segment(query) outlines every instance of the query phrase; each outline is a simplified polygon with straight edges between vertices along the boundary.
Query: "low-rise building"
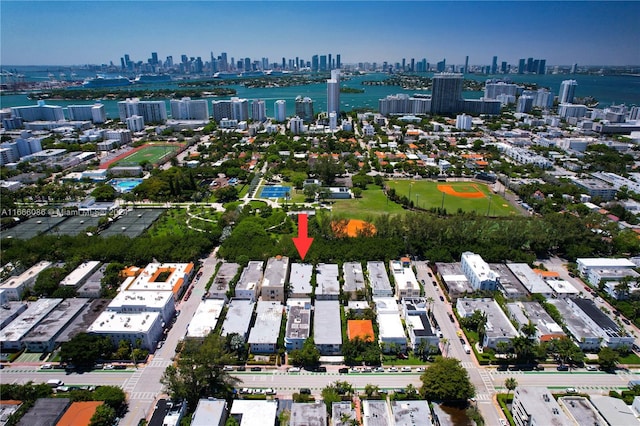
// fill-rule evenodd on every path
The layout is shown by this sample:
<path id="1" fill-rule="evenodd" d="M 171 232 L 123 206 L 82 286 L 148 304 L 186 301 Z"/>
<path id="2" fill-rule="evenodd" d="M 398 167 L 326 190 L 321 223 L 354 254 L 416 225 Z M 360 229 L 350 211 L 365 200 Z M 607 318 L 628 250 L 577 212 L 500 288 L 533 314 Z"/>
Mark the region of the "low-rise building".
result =
<path id="1" fill-rule="evenodd" d="M 18 276 L 11 277 L 5 281 L 0 286 L 0 290 L 2 290 L 5 298 L 8 300 L 16 301 L 21 300 L 24 292 L 27 288 L 32 288 L 38 275 L 47 268 L 51 267 L 52 263 L 47 261 L 41 261 Z"/>
<path id="2" fill-rule="evenodd" d="M 475 311 L 478 310 L 486 315 L 487 321 L 485 327 L 485 335 L 481 343 L 482 347 L 488 347 L 496 350 L 498 342 L 505 342 L 511 345 L 511 339 L 520 335 L 495 300 L 487 298 L 475 299 L 461 298 L 457 300 L 456 309 L 461 317 L 471 317 Z"/>
<path id="3" fill-rule="evenodd" d="M 421 314 L 417 315 L 412 315 L 405 318 L 405 323 L 409 337 L 410 347 L 414 350 L 422 344 L 427 348 L 431 347 L 438 348 L 440 342 L 439 338 L 433 330 L 428 318 L 427 314 Z"/>
<path id="4" fill-rule="evenodd" d="M 621 399 L 603 395 L 592 395 L 590 399 L 591 402 L 598 412 L 605 420 L 608 425 L 620 425 L 629 426 L 640 425 L 640 421 L 633 412 L 631 408 Z"/>
<path id="5" fill-rule="evenodd" d="M 55 425 L 62 417 L 64 413 L 71 404 L 71 398 L 38 398 L 33 406 L 22 417 L 18 423 L 19 426 L 36 426 Z"/>
<path id="6" fill-rule="evenodd" d="M 318 426 L 327 426 L 327 409 L 324 402 L 303 403 L 294 402 L 291 406 L 291 414 L 289 422 L 289 426 L 307 426 L 311 425 Z"/>
<path id="7" fill-rule="evenodd" d="M 2 301 L 2 306 L 0 310 L 0 330 L 9 324 L 19 315 L 26 310 L 28 306 L 27 302 L 17 301 Z"/>
<path id="8" fill-rule="evenodd" d="M 358 338 L 363 341 L 373 341 L 375 336 L 372 321 L 364 319 L 362 320 L 347 320 L 347 336 L 350 341 Z"/>
<path id="9" fill-rule="evenodd" d="M 562 409 L 549 390 L 545 387 L 528 387 L 518 386 L 513 392 L 512 415 L 513 419 L 516 426 L 544 425 L 565 426 L 573 425 L 573 423 L 568 417 Z"/>
<path id="10" fill-rule="evenodd" d="M 489 264 L 483 260 L 480 255 L 470 252 L 464 252 L 461 257 L 461 267 L 471 286 L 475 290 L 485 290 L 492 291 L 496 289 L 500 278 L 498 274 L 490 268 Z"/>
<path id="11" fill-rule="evenodd" d="M 426 298 L 416 297 L 418 298 L 404 298 L 400 301 L 402 318 L 406 320 L 408 316 L 425 314 L 426 315 L 431 308 Z"/>
<path id="12" fill-rule="evenodd" d="M 136 290 L 141 291 L 171 291 L 176 301 L 188 285 L 194 269 L 193 263 L 149 263 L 126 289 L 132 291 Z"/>
<path id="13" fill-rule="evenodd" d="M 407 344 L 407 340 L 400 316 L 399 309 L 395 298 L 374 298 L 374 302 L 376 307 L 377 320 L 379 328 L 378 333 L 378 339 L 384 353 L 385 352 L 390 352 L 393 346 L 402 351 L 406 350 Z"/>
<path id="14" fill-rule="evenodd" d="M 302 298 L 311 296 L 313 289 L 311 284 L 311 280 L 313 271 L 313 265 L 307 264 L 293 263 L 291 266 L 291 271 L 289 279 L 289 297 L 294 298 Z"/>
<path id="15" fill-rule="evenodd" d="M 162 319 L 160 313 L 156 312 L 126 313 L 121 313 L 109 311 L 103 311 L 87 330 L 87 333 L 108 337 L 116 347 L 121 340 L 128 340 L 134 348 L 138 340 L 142 342 L 142 348 L 152 351 L 156 348 L 158 342 L 163 334 Z"/>
<path id="16" fill-rule="evenodd" d="M 255 323 L 249 334 L 248 342 L 252 353 L 274 353 L 277 348 L 277 344 L 283 313 L 283 306 L 280 302 L 274 301 L 261 301 L 257 303 Z"/>
<path id="17" fill-rule="evenodd" d="M 207 398 L 199 400 L 191 421 L 191 426 L 224 426 L 226 422 L 228 411 L 227 402 L 222 399 Z"/>
<path id="18" fill-rule="evenodd" d="M 263 261 L 250 261 L 243 271 L 235 287 L 235 297 L 239 299 L 248 299 L 252 301 L 256 301 L 258 296 L 260 293 L 263 277 Z"/>
<path id="19" fill-rule="evenodd" d="M 344 278 L 343 293 L 351 300 L 357 300 L 359 291 L 364 297 L 365 289 L 365 283 L 362 265 L 360 262 L 345 262 L 343 265 L 343 280 Z"/>
<path id="20" fill-rule="evenodd" d="M 619 282 L 624 279 L 632 282 L 640 278 L 640 274 L 631 268 L 594 268 L 588 271 L 587 280 L 592 286 L 598 286 L 600 282 L 615 281 Z"/>
<path id="21" fill-rule="evenodd" d="M 115 312 L 124 313 L 156 312 L 160 313 L 163 321 L 168 325 L 175 313 L 175 303 L 172 292 L 164 291 L 120 291 L 108 305 L 107 310 Z"/>
<path id="22" fill-rule="evenodd" d="M 373 297 L 388 297 L 393 295 L 393 291 L 389 279 L 384 263 L 379 261 L 369 261 L 367 264 L 367 270 L 371 291 Z"/>
<path id="23" fill-rule="evenodd" d="M 567 396 L 559 397 L 557 401 L 559 404 L 575 424 L 580 425 L 606 425 L 607 423 L 590 402 L 589 398 L 576 395 L 569 395 Z"/>
<path id="24" fill-rule="evenodd" d="M 519 331 L 525 325 L 531 322 L 536 328 L 536 333 L 535 338 L 537 342 L 545 342 L 566 337 L 566 335 L 560 325 L 556 323 L 538 302 L 518 302 L 507 304 L 508 313 L 515 322 Z"/>
<path id="25" fill-rule="evenodd" d="M 289 257 L 277 256 L 268 259 L 264 274 L 261 291 L 260 293 L 263 301 L 277 301 L 284 303 L 286 298 L 285 289 L 285 284 L 288 280 L 289 274 Z"/>
<path id="26" fill-rule="evenodd" d="M 54 426 L 79 426 L 90 425 L 91 419 L 99 407 L 105 403 L 102 401 L 76 401 L 71 404 L 60 419 Z"/>
<path id="27" fill-rule="evenodd" d="M 221 333 L 222 336 L 226 336 L 230 334 L 237 334 L 241 336 L 246 340 L 249 332 L 250 323 L 252 319 L 255 306 L 255 302 L 248 299 L 240 299 L 232 298 L 229 303 L 226 315 L 222 326 Z"/>
<path id="28" fill-rule="evenodd" d="M 339 402 L 333 402 L 332 407 L 331 414 L 332 412 L 331 421 L 332 426 L 350 426 L 354 423 L 351 422 L 358 420 L 357 419 L 356 413 L 350 401 L 343 401 Z"/>
<path id="29" fill-rule="evenodd" d="M 75 318 L 85 311 L 88 306 L 89 299 L 69 298 L 63 300 L 45 317 L 22 338 L 22 344 L 29 352 L 51 352 L 55 348 L 58 337 L 62 334 Z"/>
<path id="30" fill-rule="evenodd" d="M 389 264 L 390 268 L 395 284 L 395 295 L 398 300 L 407 297 L 420 297 L 420 287 L 414 273 L 409 264 L 406 267 L 401 261 L 395 260 L 391 260 Z"/>
<path id="31" fill-rule="evenodd" d="M 230 289 L 230 283 L 237 274 L 240 268 L 240 264 L 235 263 L 222 262 L 208 291 L 207 298 L 216 299 L 220 299 L 227 300 L 227 295 Z"/>
<path id="32" fill-rule="evenodd" d="M 554 298 L 559 298 L 576 297 L 582 292 L 579 290 L 569 282 L 565 280 L 559 279 L 548 279 L 544 281 L 552 290 Z"/>
<path id="33" fill-rule="evenodd" d="M 535 273 L 531 267 L 524 263 L 508 263 L 507 266 L 520 282 L 527 290 L 531 294 L 540 294 L 547 298 L 551 298 L 553 293 L 552 289 L 547 285 L 542 277 Z"/>
<path id="34" fill-rule="evenodd" d="M 573 306 L 568 304 L 568 299 L 551 299 L 547 302 L 554 305 L 563 318 L 566 328 L 570 334 L 575 344 L 583 351 L 595 351 L 599 349 L 603 339 L 589 325 L 582 316 L 576 314 L 573 310 Z"/>
<path id="35" fill-rule="evenodd" d="M 317 265 L 316 270 L 316 281 L 315 296 L 317 300 L 338 300 L 340 293 L 339 270 L 337 264 L 321 264 L 323 263 Z"/>
<path id="36" fill-rule="evenodd" d="M 391 409 L 394 420 L 393 426 L 433 426 L 431 411 L 429 407 L 429 402 L 425 400 L 396 400 L 391 402 Z"/>
<path id="37" fill-rule="evenodd" d="M 107 268 L 108 264 L 102 264 L 94 273 L 90 275 L 82 285 L 77 289 L 76 293 L 78 297 L 95 299 L 100 297 L 102 293 L 102 288 L 101 281 Z"/>
<path id="38" fill-rule="evenodd" d="M 507 300 L 518 300 L 526 298 L 529 294 L 527 290 L 505 264 L 491 263 L 489 265 L 491 269 L 495 271 L 500 277 L 498 285 L 498 289 L 504 296 Z"/>
<path id="39" fill-rule="evenodd" d="M 342 344 L 342 332 L 340 314 L 340 308 L 339 301 L 335 300 L 316 300 L 314 307 L 314 325 L 313 329 L 314 335 L 314 343 L 322 355 L 336 355 L 341 352 Z"/>
<path id="40" fill-rule="evenodd" d="M 218 322 L 225 304 L 224 300 L 218 299 L 205 299 L 202 300 L 188 326 L 186 336 L 188 338 L 204 339 L 206 337 L 214 330 Z"/>
<path id="41" fill-rule="evenodd" d="M 458 298 L 474 291 L 462 270 L 460 263 L 441 263 L 439 262 L 435 264 L 435 271 L 438 277 L 443 284 L 452 302 L 455 302 Z"/>
<path id="42" fill-rule="evenodd" d="M 234 418 L 240 426 L 274 426 L 276 423 L 276 418 L 278 407 L 278 400 L 248 400 L 234 399 L 232 405 L 229 415 Z"/>
<path id="43" fill-rule="evenodd" d="M 578 271 L 582 276 L 587 277 L 591 269 L 617 269 L 619 268 L 630 269 L 637 267 L 631 260 L 624 258 L 578 258 L 576 261 Z"/>
<path id="44" fill-rule="evenodd" d="M 84 284 L 91 275 L 99 268 L 101 263 L 98 261 L 88 261 L 81 264 L 73 271 L 64 278 L 59 284 L 63 286 L 68 286 L 73 288 L 77 288 Z"/>
<path id="45" fill-rule="evenodd" d="M 10 323 L 0 331 L 0 347 L 4 350 L 19 350 L 24 348 L 23 338 L 33 329 L 52 311 L 61 303 L 63 299 L 40 299 L 29 303 L 28 307 Z"/>
<path id="46" fill-rule="evenodd" d="M 291 351 L 297 349 L 301 349 L 305 340 L 310 337 L 311 321 L 311 300 L 307 299 L 289 298 L 287 302 L 287 321 L 284 341 L 286 350 Z"/>
<path id="47" fill-rule="evenodd" d="M 603 340 L 603 344 L 612 349 L 616 349 L 621 347 L 625 347 L 629 348 L 633 346 L 635 338 L 632 336 L 627 335 L 623 328 L 620 328 L 614 321 L 595 305 L 593 301 L 589 299 L 579 298 L 570 298 L 566 300 L 575 314 L 581 316 L 585 321 Z"/>
<path id="48" fill-rule="evenodd" d="M 371 400 L 367 399 L 362 401 L 363 413 L 363 426 L 388 426 L 393 424 L 393 416 L 389 406 L 387 400 Z"/>

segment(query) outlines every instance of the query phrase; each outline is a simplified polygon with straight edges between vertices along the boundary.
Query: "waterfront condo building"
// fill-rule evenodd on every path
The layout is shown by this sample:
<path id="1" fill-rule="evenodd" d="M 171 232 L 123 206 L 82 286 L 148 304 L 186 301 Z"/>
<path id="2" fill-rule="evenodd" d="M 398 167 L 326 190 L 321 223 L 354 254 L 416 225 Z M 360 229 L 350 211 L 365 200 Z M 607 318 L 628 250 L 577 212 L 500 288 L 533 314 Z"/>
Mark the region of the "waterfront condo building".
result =
<path id="1" fill-rule="evenodd" d="M 331 70 L 331 79 L 327 80 L 327 113 L 333 113 L 339 114 L 340 110 L 340 74 L 339 70 Z"/>
<path id="2" fill-rule="evenodd" d="M 575 89 L 577 86 L 577 80 L 565 80 L 561 83 L 558 102 L 559 104 L 566 103 L 573 103 L 574 98 L 575 94 Z"/>
<path id="3" fill-rule="evenodd" d="M 129 98 L 124 101 L 118 102 L 119 117 L 122 122 L 125 122 L 127 118 L 134 116 L 142 116 L 145 123 L 156 123 L 154 122 L 164 123 L 167 119 L 167 113 L 165 101 L 141 101 L 137 98 Z"/>
<path id="4" fill-rule="evenodd" d="M 174 120 L 209 120 L 209 112 L 207 100 L 192 100 L 188 97 L 184 97 L 180 100 L 170 100 L 171 115 Z"/>
<path id="5" fill-rule="evenodd" d="M 297 96 L 295 100 L 295 115 L 301 118 L 304 122 L 309 122 L 313 121 L 314 117 L 313 100 L 308 97 Z"/>

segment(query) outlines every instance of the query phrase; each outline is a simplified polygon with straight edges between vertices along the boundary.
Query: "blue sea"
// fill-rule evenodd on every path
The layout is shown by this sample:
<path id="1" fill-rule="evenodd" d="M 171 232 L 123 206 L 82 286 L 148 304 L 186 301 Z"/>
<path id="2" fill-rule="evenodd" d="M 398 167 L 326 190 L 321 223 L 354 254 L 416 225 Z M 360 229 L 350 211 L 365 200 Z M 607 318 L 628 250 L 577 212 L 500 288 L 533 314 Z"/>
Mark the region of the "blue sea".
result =
<path id="1" fill-rule="evenodd" d="M 626 75 L 622 76 L 569 74 L 525 75 L 510 74 L 506 77 L 517 83 L 534 83 L 541 87 L 545 87 L 557 94 L 562 80 L 575 79 L 578 84 L 575 95 L 579 97 L 590 96 L 598 100 L 600 109 L 615 104 L 640 105 L 640 76 Z M 281 99 L 287 101 L 287 115 L 294 116 L 294 100 L 298 95 L 307 96 L 314 100 L 314 112 L 326 110 L 326 84 L 318 83 L 301 86 L 268 88 L 247 88 L 241 85 L 232 85 L 226 86 L 236 90 L 238 98 L 265 100 L 268 116 L 274 116 L 274 101 Z M 351 77 L 340 85 L 347 87 L 364 89 L 364 93 L 342 93 L 340 97 L 342 110 L 349 111 L 355 108 L 369 108 L 377 111 L 379 99 L 391 94 L 404 93 L 410 95 L 418 93 L 429 94 L 430 91 L 405 90 L 396 86 L 365 86 L 361 83 L 366 80 L 382 80 L 388 78 L 387 74 L 375 73 Z M 45 66 L 17 67 L 7 66 L 2 69 L 16 70 L 25 75 L 25 81 L 47 81 L 51 75 L 59 79 L 71 79 L 80 80 L 96 76 L 95 71 L 84 69 L 71 69 L 67 67 Z M 35 100 L 28 99 L 26 94 L 0 96 L 0 108 L 35 104 Z M 118 117 L 117 101 L 103 100 L 107 116 L 113 118 Z M 47 100 L 47 104 L 64 106 L 89 103 L 89 101 L 65 101 Z M 491 76 L 475 74 L 467 74 L 465 78 L 483 81 L 493 77 L 500 78 L 505 76 Z M 482 97 L 483 92 L 463 92 L 464 97 L 470 99 Z M 178 87 L 175 83 L 161 87 Z M 210 99 L 229 99 L 229 97 L 219 97 Z M 169 99 L 164 99 L 169 107 Z M 120 88 L 113 88 L 114 92 Z"/>

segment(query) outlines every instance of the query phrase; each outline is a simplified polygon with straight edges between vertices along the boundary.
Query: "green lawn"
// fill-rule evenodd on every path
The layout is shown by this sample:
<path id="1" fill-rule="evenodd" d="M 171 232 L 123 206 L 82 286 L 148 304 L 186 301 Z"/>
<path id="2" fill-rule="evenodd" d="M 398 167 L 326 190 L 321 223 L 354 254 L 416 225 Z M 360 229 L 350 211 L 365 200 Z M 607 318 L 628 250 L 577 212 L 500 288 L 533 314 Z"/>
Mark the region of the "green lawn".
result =
<path id="1" fill-rule="evenodd" d="M 480 215 L 501 216 L 506 216 L 518 214 L 515 208 L 508 203 L 502 196 L 493 193 L 486 184 L 474 182 L 439 182 L 416 180 L 391 180 L 386 183 L 390 188 L 394 188 L 397 194 L 409 197 L 417 207 L 425 209 L 444 207 L 450 213 L 455 213 L 459 209 L 468 212 L 474 211 Z M 445 194 L 438 189 L 438 185 L 449 185 L 455 190 L 462 193 L 480 191 L 486 196 L 482 198 L 465 198 L 449 194 Z"/>
<path id="2" fill-rule="evenodd" d="M 377 215 L 390 214 L 404 214 L 405 210 L 399 205 L 391 201 L 388 201 L 381 188 L 373 185 L 369 185 L 367 190 L 362 192 L 362 197 L 353 199 L 343 200 L 334 200 L 332 211 L 335 214 L 349 218 L 365 220 Z"/>
<path id="3" fill-rule="evenodd" d="M 156 164 L 160 162 L 162 158 L 179 149 L 179 147 L 175 145 L 148 145 L 117 162 L 116 165 L 139 164 L 144 161 L 147 161 L 152 164 Z"/>

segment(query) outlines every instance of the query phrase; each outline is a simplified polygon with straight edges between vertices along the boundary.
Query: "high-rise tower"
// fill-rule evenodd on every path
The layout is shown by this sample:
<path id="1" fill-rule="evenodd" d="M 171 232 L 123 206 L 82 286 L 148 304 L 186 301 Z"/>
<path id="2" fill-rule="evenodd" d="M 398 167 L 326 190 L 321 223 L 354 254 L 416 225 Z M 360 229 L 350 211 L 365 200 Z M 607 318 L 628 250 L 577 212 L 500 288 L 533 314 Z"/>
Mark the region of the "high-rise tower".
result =
<path id="1" fill-rule="evenodd" d="M 432 114 L 448 114 L 455 113 L 460 111 L 460 104 L 463 100 L 462 96 L 463 78 L 462 74 L 452 73 L 442 73 L 433 75 L 433 80 L 431 107 Z"/>
<path id="2" fill-rule="evenodd" d="M 572 103 L 575 95 L 575 89 L 577 85 L 577 80 L 564 80 L 561 84 L 559 94 L 559 103 Z"/>

